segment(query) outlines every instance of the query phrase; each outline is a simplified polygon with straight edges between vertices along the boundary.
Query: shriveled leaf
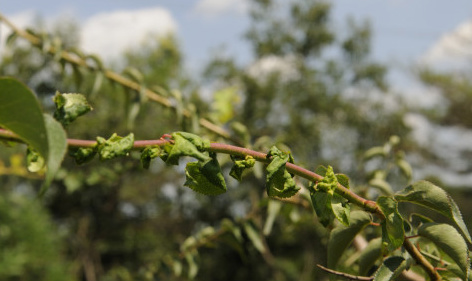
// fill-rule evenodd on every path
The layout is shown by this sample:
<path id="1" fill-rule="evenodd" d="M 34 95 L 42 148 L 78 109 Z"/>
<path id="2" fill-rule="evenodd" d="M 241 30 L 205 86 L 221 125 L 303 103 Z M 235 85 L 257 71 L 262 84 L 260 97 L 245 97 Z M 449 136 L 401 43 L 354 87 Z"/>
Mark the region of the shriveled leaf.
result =
<path id="1" fill-rule="evenodd" d="M 329 165 L 324 176 L 324 178 L 315 185 L 315 189 L 323 191 L 333 195 L 335 190 L 336 190 L 338 183 L 337 177 L 334 173 L 333 168 Z"/>
<path id="2" fill-rule="evenodd" d="M 335 268 L 339 260 L 343 255 L 344 252 L 351 243 L 356 235 L 366 226 L 371 222 L 371 217 L 368 213 L 361 211 L 352 211 L 350 221 L 350 226 L 347 227 L 343 225 L 335 228 L 331 232 L 328 244 L 328 268 Z"/>
<path id="3" fill-rule="evenodd" d="M 399 192 L 395 195 L 396 200 L 401 201 L 405 201 L 420 205 L 436 211 L 449 218 L 454 221 L 461 231 L 465 239 L 470 243 L 472 243 L 471 237 L 465 224 L 459 209 L 457 205 L 449 195 L 441 188 L 427 181 L 419 181 L 407 187 Z"/>
<path id="4" fill-rule="evenodd" d="M 97 148 L 100 160 L 107 160 L 112 159 L 116 157 L 123 156 L 127 155 L 132 148 L 134 143 L 134 135 L 135 134 L 131 133 L 125 137 L 120 137 L 115 133 L 107 140 L 101 137 L 97 137 Z"/>
<path id="5" fill-rule="evenodd" d="M 382 229 L 382 245 L 389 251 L 393 251 L 398 248 L 403 244 L 405 231 L 404 230 L 403 218 L 401 216 L 398 210 L 398 202 L 394 198 L 390 197 L 381 196 L 377 199 L 377 203 L 386 217 L 381 223 Z"/>
<path id="6" fill-rule="evenodd" d="M 150 163 L 152 159 L 159 157 L 161 151 L 160 147 L 156 146 L 148 146 L 150 147 L 146 147 L 141 153 L 141 158 L 140 156 L 141 163 L 145 169 L 149 169 Z"/>
<path id="7" fill-rule="evenodd" d="M 210 160 L 210 156 L 209 156 L 207 151 L 210 146 L 210 142 L 201 138 L 198 136 L 190 133 L 184 132 L 177 132 L 172 134 L 174 142 L 173 144 L 167 144 L 164 148 L 165 153 L 161 153 L 160 157 L 168 164 L 173 165 L 178 165 L 180 157 L 184 156 L 188 156 L 193 157 L 200 161 L 204 162 Z"/>
<path id="8" fill-rule="evenodd" d="M 263 253 L 265 252 L 265 248 L 261 235 L 250 222 L 245 222 L 243 225 L 245 233 L 246 231 L 247 236 L 252 243 L 255 248 L 261 253 Z"/>
<path id="9" fill-rule="evenodd" d="M 67 151 L 67 136 L 61 124 L 52 117 L 50 115 L 44 114 L 44 118 L 47 131 L 48 135 L 49 153 L 47 160 L 47 169 L 46 176 L 41 188 L 40 193 L 40 197 L 45 193 L 55 176 L 60 167 L 65 155 Z"/>
<path id="10" fill-rule="evenodd" d="M 60 92 L 56 92 L 56 94 L 53 99 L 56 107 L 56 110 L 53 117 L 63 125 L 67 126 L 76 119 L 81 116 L 92 110 L 92 108 L 89 104 L 86 99 L 82 94 L 74 93 L 69 93 L 61 94 Z"/>
<path id="11" fill-rule="evenodd" d="M 397 256 L 393 256 L 388 258 L 387 258 L 378 269 L 375 274 L 374 279 L 374 281 L 389 281 L 393 280 L 401 274 L 401 272 L 409 267 L 410 262 L 406 260 L 402 257 Z"/>
<path id="12" fill-rule="evenodd" d="M 254 158 L 250 156 L 247 156 L 244 158 L 231 155 L 231 158 L 234 164 L 231 169 L 230 173 L 230 177 L 231 176 L 237 180 L 240 181 L 242 180 L 242 174 L 246 169 L 251 168 L 253 167 L 256 162 Z"/>
<path id="13" fill-rule="evenodd" d="M 279 213 L 282 206 L 282 202 L 274 200 L 269 200 L 267 208 L 267 218 L 265 222 L 263 230 L 263 234 L 266 236 L 270 234 L 272 229 L 273 224 L 275 220 L 275 219 Z"/>
<path id="14" fill-rule="evenodd" d="M 381 258 L 382 256 L 382 249 L 381 251 L 382 242 L 381 238 L 375 238 L 370 241 L 369 242 L 366 248 L 364 249 L 359 257 L 359 273 L 360 275 L 364 275 L 368 274 L 369 270 L 374 266 L 375 262 Z"/>
<path id="15" fill-rule="evenodd" d="M 49 154 L 49 148 L 45 123 L 40 105 L 35 96 L 23 83 L 11 78 L 0 78 L 0 126 L 18 135 L 24 142 L 28 144 L 42 156 L 46 161 Z"/>
<path id="16" fill-rule="evenodd" d="M 451 259 L 455 261 L 462 271 L 463 275 L 461 277 L 466 280 L 470 270 L 469 253 L 467 245 L 464 239 L 454 227 L 448 224 L 436 223 L 425 223 L 418 228 L 418 235 L 426 238 L 433 242 L 436 246 L 443 250 Z"/>
<path id="17" fill-rule="evenodd" d="M 220 166 L 216 158 L 216 154 L 212 153 L 209 160 L 202 162 L 191 162 L 187 163 L 186 170 L 186 182 L 183 184 L 186 186 L 197 192 L 201 193 L 205 195 L 218 195 L 224 193 L 227 189 L 224 177 L 221 171 Z"/>
<path id="18" fill-rule="evenodd" d="M 289 153 L 285 153 L 279 150 L 277 147 L 273 146 L 268 153 L 268 157 L 272 157 L 270 163 L 266 169 L 267 173 L 266 180 L 266 186 L 267 192 L 269 196 L 275 196 L 279 197 L 284 198 L 290 197 L 296 194 L 300 188 L 296 186 L 296 184 L 292 176 L 286 169 L 286 162 L 292 162 L 293 164 L 293 159 Z"/>
<path id="19" fill-rule="evenodd" d="M 97 149 L 96 147 L 90 148 L 81 147 L 74 150 L 72 150 L 70 155 L 75 159 L 76 164 L 80 165 L 89 162 L 94 158 L 97 153 Z"/>

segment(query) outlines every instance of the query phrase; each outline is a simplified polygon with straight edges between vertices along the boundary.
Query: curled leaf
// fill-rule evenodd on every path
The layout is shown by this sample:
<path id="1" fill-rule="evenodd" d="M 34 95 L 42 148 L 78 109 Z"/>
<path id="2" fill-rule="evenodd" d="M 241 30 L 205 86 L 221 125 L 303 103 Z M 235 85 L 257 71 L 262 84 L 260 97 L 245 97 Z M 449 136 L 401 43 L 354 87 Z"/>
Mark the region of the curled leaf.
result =
<path id="1" fill-rule="evenodd" d="M 289 153 L 285 153 L 279 150 L 277 147 L 273 146 L 267 155 L 267 157 L 272 157 L 271 162 L 266 169 L 267 173 L 266 182 L 266 186 L 267 192 L 269 196 L 275 196 L 279 197 L 284 198 L 290 197 L 296 194 L 300 188 L 296 186 L 296 184 L 292 176 L 286 169 L 286 164 L 289 160 L 289 162 L 293 163 L 293 159 Z"/>
<path id="2" fill-rule="evenodd" d="M 45 164 L 45 160 L 44 159 L 38 152 L 33 149 L 29 147 L 27 149 L 26 157 L 27 167 L 28 171 L 33 172 L 37 172 L 44 168 Z"/>
<path id="3" fill-rule="evenodd" d="M 97 151 L 96 147 L 92 148 L 84 148 L 80 147 L 75 150 L 71 151 L 70 155 L 75 159 L 76 164 L 80 165 L 91 161 L 97 153 Z"/>
<path id="4" fill-rule="evenodd" d="M 92 107 L 88 103 L 85 97 L 81 94 L 73 93 L 61 94 L 60 92 L 56 92 L 56 94 L 53 99 L 56 107 L 56 110 L 54 114 L 54 118 L 60 122 L 65 127 L 79 117 L 92 110 Z"/>
<path id="5" fill-rule="evenodd" d="M 141 162 L 143 166 L 143 168 L 148 169 L 150 165 L 151 160 L 155 158 L 159 157 L 161 151 L 160 147 L 156 146 L 148 146 L 150 147 L 146 147 L 141 153 Z"/>
<path id="6" fill-rule="evenodd" d="M 107 140 L 101 137 L 97 137 L 97 148 L 100 160 L 107 160 L 112 159 L 116 157 L 123 156 L 127 155 L 132 148 L 134 143 L 134 134 L 132 133 L 125 137 L 120 137 L 115 133 Z"/>
<path id="7" fill-rule="evenodd" d="M 210 142 L 201 138 L 198 136 L 190 133 L 184 132 L 178 132 L 171 134 L 174 141 L 174 144 L 167 144 L 163 147 L 164 151 L 160 156 L 167 164 L 174 165 L 178 165 L 180 157 L 184 156 L 188 156 L 193 157 L 200 161 L 204 162 L 210 160 L 210 156 L 209 156 L 207 151 L 210 146 Z"/>
<path id="8" fill-rule="evenodd" d="M 242 180 L 242 174 L 246 169 L 251 168 L 253 167 L 256 162 L 254 158 L 253 157 L 248 155 L 244 158 L 232 155 L 231 154 L 231 158 L 234 164 L 231 169 L 230 173 L 230 177 L 231 176 L 237 180 L 240 181 Z"/>
<path id="9" fill-rule="evenodd" d="M 197 192 L 201 193 L 205 195 L 218 195 L 224 193 L 227 189 L 224 177 L 221 171 L 221 169 L 216 157 L 217 154 L 211 153 L 209 160 L 205 161 L 191 162 L 187 163 L 186 170 L 186 182 L 183 184 L 186 186 Z"/>

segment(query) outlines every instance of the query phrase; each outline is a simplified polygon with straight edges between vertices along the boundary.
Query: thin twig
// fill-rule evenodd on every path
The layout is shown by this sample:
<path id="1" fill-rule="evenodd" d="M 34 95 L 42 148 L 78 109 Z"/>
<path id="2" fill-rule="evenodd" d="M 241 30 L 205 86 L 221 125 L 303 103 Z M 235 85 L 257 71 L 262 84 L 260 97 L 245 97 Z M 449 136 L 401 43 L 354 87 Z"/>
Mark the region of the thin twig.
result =
<path id="1" fill-rule="evenodd" d="M 330 269 L 320 265 L 321 264 L 317 264 L 318 267 L 323 270 L 331 274 L 332 274 L 349 279 L 350 280 L 371 281 L 375 278 L 373 277 L 357 276 L 341 272 Z"/>

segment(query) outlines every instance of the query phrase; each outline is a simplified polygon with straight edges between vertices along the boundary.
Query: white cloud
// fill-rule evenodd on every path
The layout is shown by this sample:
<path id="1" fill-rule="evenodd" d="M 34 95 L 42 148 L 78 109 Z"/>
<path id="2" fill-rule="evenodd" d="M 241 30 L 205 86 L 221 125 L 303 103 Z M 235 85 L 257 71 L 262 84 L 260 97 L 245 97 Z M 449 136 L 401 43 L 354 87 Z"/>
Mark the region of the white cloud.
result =
<path id="1" fill-rule="evenodd" d="M 128 48 L 139 45 L 144 40 L 145 36 L 154 35 L 164 35 L 168 33 L 177 31 L 177 24 L 170 12 L 162 8 L 147 9 L 130 11 L 117 11 L 97 14 L 86 20 L 82 27 L 81 38 L 82 49 L 87 53 L 96 53 L 106 60 L 115 58 Z"/>
<path id="2" fill-rule="evenodd" d="M 273 55 L 269 55 L 258 60 L 250 66 L 247 71 L 249 75 L 255 78 L 259 79 L 259 81 L 263 81 L 268 78 L 269 75 L 273 73 L 279 73 L 281 78 L 285 81 L 293 80 L 298 79 L 300 75 L 296 68 L 297 58 L 294 56 L 290 56 L 282 57 Z"/>
<path id="3" fill-rule="evenodd" d="M 472 50 L 469 48 L 472 44 L 472 20 L 463 23 L 450 33 L 444 35 L 430 48 L 426 54 L 421 57 L 420 62 L 430 65 L 434 65 L 442 67 L 461 67 L 466 65 L 466 63 L 470 63 L 470 59 L 472 58 Z"/>
<path id="4" fill-rule="evenodd" d="M 246 0 L 199 0 L 194 9 L 195 13 L 209 17 L 214 17 L 235 12 L 241 14 L 246 13 L 248 4 Z"/>

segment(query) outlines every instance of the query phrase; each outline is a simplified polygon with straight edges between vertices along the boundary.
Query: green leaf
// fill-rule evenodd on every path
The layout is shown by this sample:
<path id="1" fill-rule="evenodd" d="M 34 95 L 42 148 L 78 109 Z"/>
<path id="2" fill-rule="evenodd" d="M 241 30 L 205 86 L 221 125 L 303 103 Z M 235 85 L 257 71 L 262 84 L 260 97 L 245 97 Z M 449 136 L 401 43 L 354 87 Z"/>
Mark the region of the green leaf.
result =
<path id="1" fill-rule="evenodd" d="M 336 190 L 338 183 L 337 177 L 334 173 L 333 169 L 330 165 L 328 167 L 325 174 L 323 179 L 320 181 L 316 183 L 315 188 L 316 190 L 320 190 L 328 193 L 332 195 L 333 195 L 335 190 Z"/>
<path id="2" fill-rule="evenodd" d="M 97 148 L 100 160 L 107 160 L 112 159 L 116 157 L 123 156 L 127 155 L 133 147 L 134 141 L 134 135 L 135 134 L 131 133 L 125 137 L 120 137 L 115 133 L 107 140 L 101 137 L 97 137 Z"/>
<path id="3" fill-rule="evenodd" d="M 39 171 L 44 168 L 45 164 L 46 164 L 44 159 L 38 152 L 33 149 L 29 147 L 28 146 L 26 153 L 26 158 L 27 168 L 29 172 L 33 172 L 34 173 Z"/>
<path id="4" fill-rule="evenodd" d="M 219 122 L 221 123 L 225 123 L 232 119 L 234 115 L 234 106 L 239 102 L 240 98 L 236 87 L 229 87 L 220 90 L 214 93 L 211 116 Z"/>
<path id="5" fill-rule="evenodd" d="M 317 174 L 324 177 L 326 175 L 328 168 L 322 165 L 320 165 L 316 167 L 315 172 Z"/>
<path id="6" fill-rule="evenodd" d="M 337 180 L 340 184 L 349 189 L 350 188 L 349 181 L 349 177 L 348 179 L 347 175 L 343 174 L 335 174 Z"/>
<path id="7" fill-rule="evenodd" d="M 270 234 L 272 229 L 273 224 L 282 207 L 282 202 L 274 200 L 270 200 L 268 201 L 267 212 L 267 218 L 265 222 L 263 230 L 263 234 L 266 236 Z"/>
<path id="8" fill-rule="evenodd" d="M 398 248 L 403 244 L 405 231 L 404 230 L 403 219 L 398 211 L 398 202 L 394 198 L 390 197 L 381 196 L 377 199 L 377 203 L 385 215 L 385 220 L 381 221 L 382 231 L 382 245 L 389 251 L 393 251 Z"/>
<path id="9" fill-rule="evenodd" d="M 42 196 L 47 190 L 59 169 L 67 151 L 67 136 L 61 124 L 52 117 L 50 115 L 44 114 L 44 118 L 48 136 L 49 150 L 49 154 L 47 160 L 47 170 L 45 180 L 42 185 L 39 195 Z"/>
<path id="10" fill-rule="evenodd" d="M 332 221 L 334 217 L 334 216 L 331 205 L 331 201 L 332 195 L 325 192 L 319 191 L 315 191 L 313 190 L 310 194 L 312 205 L 317 215 L 320 222 L 323 226 L 327 227 Z"/>
<path id="11" fill-rule="evenodd" d="M 0 126 L 18 135 L 23 141 L 31 146 L 35 150 L 40 153 L 41 156 L 47 160 L 49 153 L 49 148 L 45 123 L 40 105 L 32 92 L 22 83 L 12 78 L 0 78 Z"/>
<path id="12" fill-rule="evenodd" d="M 80 165 L 91 161 L 97 153 L 97 147 L 89 148 L 84 148 L 80 147 L 72 151 L 70 155 L 75 159 L 76 164 Z"/>
<path id="13" fill-rule="evenodd" d="M 174 141 L 174 144 L 167 144 L 163 147 L 164 151 L 160 156 L 167 164 L 174 165 L 178 165 L 180 157 L 184 156 L 188 156 L 193 157 L 200 161 L 204 162 L 210 160 L 210 156 L 209 156 L 207 151 L 210 146 L 210 142 L 201 138 L 198 136 L 190 133 L 184 132 L 178 132 L 171 134 Z"/>
<path id="14" fill-rule="evenodd" d="M 198 266 L 196 262 L 195 261 L 195 255 L 191 253 L 186 253 L 185 256 L 185 258 L 189 267 L 188 270 L 188 278 L 191 280 L 195 278 L 198 272 Z"/>
<path id="15" fill-rule="evenodd" d="M 152 159 L 159 157 L 161 151 L 160 147 L 156 146 L 148 146 L 141 152 L 141 156 L 140 159 L 144 169 L 149 169 L 150 163 Z"/>
<path id="16" fill-rule="evenodd" d="M 351 213 L 350 224 L 349 228 L 343 225 L 335 228 L 331 231 L 330 237 L 328 243 L 328 268 L 335 268 L 339 260 L 343 255 L 344 252 L 351 243 L 355 236 L 366 226 L 371 223 L 371 216 L 367 212 L 359 211 L 354 211 Z"/>
<path id="17" fill-rule="evenodd" d="M 364 154 L 364 160 L 366 160 L 366 161 L 378 156 L 385 157 L 387 156 L 387 153 L 384 147 L 382 146 L 376 146 L 378 147 L 373 147 L 367 150 Z"/>
<path id="18" fill-rule="evenodd" d="M 381 238 L 375 238 L 370 241 L 369 242 L 366 248 L 364 249 L 359 257 L 359 273 L 360 275 L 364 275 L 368 274 L 369 270 L 374 266 L 375 262 L 382 257 L 382 252 L 381 248 L 382 242 Z"/>
<path id="19" fill-rule="evenodd" d="M 277 147 L 273 146 L 267 155 L 267 157 L 272 157 L 270 163 L 266 169 L 267 173 L 266 180 L 266 186 L 267 192 L 269 196 L 275 196 L 279 197 L 284 198 L 290 197 L 296 194 L 300 188 L 296 186 L 296 184 L 292 176 L 286 169 L 286 163 L 289 162 L 293 163 L 293 159 L 289 153 L 285 153 L 279 150 Z"/>
<path id="20" fill-rule="evenodd" d="M 331 199 L 331 208 L 333 213 L 339 222 L 341 222 L 343 225 L 348 226 L 350 222 L 349 223 L 350 215 L 350 206 L 348 200 L 337 194 L 334 194 Z"/>
<path id="21" fill-rule="evenodd" d="M 231 176 L 237 180 L 240 181 L 242 180 L 242 174 L 246 169 L 251 168 L 253 167 L 256 162 L 254 158 L 253 157 L 248 155 L 244 158 L 232 155 L 231 156 L 231 160 L 232 160 L 234 164 L 231 169 L 230 173 L 230 177 Z"/>
<path id="22" fill-rule="evenodd" d="M 187 163 L 186 170 L 186 182 L 183 184 L 186 186 L 197 192 L 207 195 L 218 195 L 223 193 L 227 191 L 225 180 L 218 162 L 215 153 L 210 154 L 210 159 L 206 161 L 192 162 Z"/>
<path id="23" fill-rule="evenodd" d="M 395 195 L 396 200 L 401 201 L 405 201 L 420 205 L 436 211 L 453 220 L 462 232 L 462 234 L 469 243 L 472 243 L 471 237 L 465 224 L 459 209 L 457 205 L 449 195 L 441 188 L 427 181 L 419 181 L 407 187 L 399 192 Z"/>
<path id="24" fill-rule="evenodd" d="M 59 121 L 62 125 L 67 126 L 76 119 L 81 116 L 92 110 L 92 107 L 88 103 L 86 99 L 83 95 L 75 93 L 70 93 L 62 94 L 57 91 L 53 99 L 56 107 L 56 110 L 54 114 L 54 118 Z"/>
<path id="25" fill-rule="evenodd" d="M 432 241 L 435 245 L 441 249 L 453 260 L 454 260 L 461 269 L 463 273 L 462 277 L 465 281 L 469 273 L 470 268 L 469 257 L 469 253 L 467 245 L 464 239 L 454 227 L 448 224 L 436 223 L 425 223 L 418 228 L 418 235 L 426 238 Z"/>
<path id="26" fill-rule="evenodd" d="M 395 278 L 399 276 L 403 271 L 409 267 L 410 262 L 406 260 L 402 257 L 397 256 L 394 256 L 387 258 L 382 264 L 376 272 L 374 277 L 374 281 L 388 281 L 395 280 Z"/>
<path id="27" fill-rule="evenodd" d="M 249 221 L 248 221 L 243 224 L 243 226 L 245 231 L 249 239 L 257 250 L 261 253 L 265 253 L 265 248 L 261 235 Z"/>

